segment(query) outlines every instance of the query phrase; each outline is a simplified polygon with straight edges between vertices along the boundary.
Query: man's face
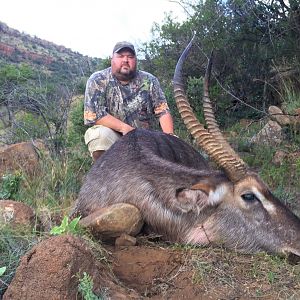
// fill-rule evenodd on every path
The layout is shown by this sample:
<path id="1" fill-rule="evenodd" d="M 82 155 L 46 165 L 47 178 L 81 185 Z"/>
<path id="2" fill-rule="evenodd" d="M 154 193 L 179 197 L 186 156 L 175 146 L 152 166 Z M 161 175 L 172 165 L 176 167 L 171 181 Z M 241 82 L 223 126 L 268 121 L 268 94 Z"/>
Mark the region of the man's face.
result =
<path id="1" fill-rule="evenodd" d="M 128 81 L 134 77 L 136 72 L 137 62 L 136 56 L 130 51 L 125 48 L 118 52 L 119 53 L 114 53 L 111 60 L 111 66 L 113 75 L 115 75 L 118 80 L 123 81 Z"/>

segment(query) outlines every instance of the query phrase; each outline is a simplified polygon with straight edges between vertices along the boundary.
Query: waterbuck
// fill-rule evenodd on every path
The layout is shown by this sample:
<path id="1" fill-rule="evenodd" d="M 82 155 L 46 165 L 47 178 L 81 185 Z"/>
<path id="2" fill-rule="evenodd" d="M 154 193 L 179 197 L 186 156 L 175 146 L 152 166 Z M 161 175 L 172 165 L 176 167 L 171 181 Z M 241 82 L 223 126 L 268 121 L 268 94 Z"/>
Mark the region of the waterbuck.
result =
<path id="1" fill-rule="evenodd" d="M 147 225 L 155 232 L 170 241 L 200 245 L 218 244 L 240 252 L 253 253 L 263 250 L 272 253 L 292 253 L 300 257 L 300 220 L 279 201 L 257 175 L 252 172 L 224 138 L 216 122 L 209 97 L 208 86 L 211 64 L 208 66 L 204 82 L 204 112 L 207 129 L 197 120 L 189 104 L 183 88 L 181 73 L 183 63 L 192 45 L 192 40 L 182 54 L 177 64 L 174 77 L 174 90 L 176 103 L 182 118 L 188 129 L 199 145 L 219 167 L 221 171 L 211 168 L 201 154 L 179 138 L 156 131 L 137 129 L 125 135 L 108 150 L 91 168 L 80 191 L 78 199 L 73 210 L 72 216 L 79 215 L 84 217 L 103 207 L 122 202 L 133 204 L 140 210 Z"/>

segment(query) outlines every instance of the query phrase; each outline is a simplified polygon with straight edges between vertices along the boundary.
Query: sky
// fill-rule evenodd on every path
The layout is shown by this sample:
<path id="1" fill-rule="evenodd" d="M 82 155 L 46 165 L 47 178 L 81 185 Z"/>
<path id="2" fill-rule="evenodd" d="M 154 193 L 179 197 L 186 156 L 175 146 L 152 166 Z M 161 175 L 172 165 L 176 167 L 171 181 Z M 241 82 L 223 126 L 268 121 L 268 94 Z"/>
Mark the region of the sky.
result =
<path id="1" fill-rule="evenodd" d="M 163 0 L 55 0 L 0 0 L 0 21 L 5 23 L 10 27 L 24 33 L 61 45 L 88 56 L 104 58 L 110 56 L 114 45 L 118 42 L 126 40 L 131 42 L 137 47 L 143 43 L 151 40 L 151 29 L 154 22 L 162 24 L 166 13 L 171 13 L 173 18 L 179 22 L 181 22 L 186 18 L 186 14 L 182 6 L 177 1 Z"/>

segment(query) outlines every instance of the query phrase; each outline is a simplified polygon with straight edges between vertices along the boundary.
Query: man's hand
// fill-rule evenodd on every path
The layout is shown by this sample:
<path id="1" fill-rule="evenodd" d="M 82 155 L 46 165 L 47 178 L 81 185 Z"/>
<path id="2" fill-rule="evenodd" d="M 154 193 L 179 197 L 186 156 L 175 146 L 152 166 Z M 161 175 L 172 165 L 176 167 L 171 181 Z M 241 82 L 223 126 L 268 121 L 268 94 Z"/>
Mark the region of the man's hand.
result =
<path id="1" fill-rule="evenodd" d="M 129 125 L 125 123 L 124 122 L 124 126 L 122 126 L 120 133 L 121 131 L 122 135 L 125 135 L 129 132 L 135 129 Z"/>
<path id="2" fill-rule="evenodd" d="M 103 117 L 95 122 L 96 125 L 102 125 L 112 129 L 116 131 L 122 133 L 120 134 L 124 135 L 133 130 L 134 128 L 127 124 L 123 122 L 109 114 L 107 114 L 107 115 Z"/>

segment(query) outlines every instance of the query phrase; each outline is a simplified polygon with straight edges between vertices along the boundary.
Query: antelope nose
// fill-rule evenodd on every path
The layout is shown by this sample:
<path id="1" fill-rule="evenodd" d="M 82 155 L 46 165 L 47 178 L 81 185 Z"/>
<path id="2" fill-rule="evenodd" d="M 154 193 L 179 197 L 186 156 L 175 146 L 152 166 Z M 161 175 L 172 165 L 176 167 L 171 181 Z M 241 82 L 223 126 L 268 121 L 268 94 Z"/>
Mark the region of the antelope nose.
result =
<path id="1" fill-rule="evenodd" d="M 297 264 L 299 261 L 300 263 L 300 250 L 298 249 L 293 248 L 289 247 L 288 247 L 284 249 L 283 250 L 283 254 L 284 252 L 287 256 L 287 258 L 289 262 Z"/>
<path id="2" fill-rule="evenodd" d="M 288 262 L 292 264 L 298 264 L 300 261 L 300 255 L 298 255 L 294 253 L 289 253 L 288 257 L 287 258 Z"/>

